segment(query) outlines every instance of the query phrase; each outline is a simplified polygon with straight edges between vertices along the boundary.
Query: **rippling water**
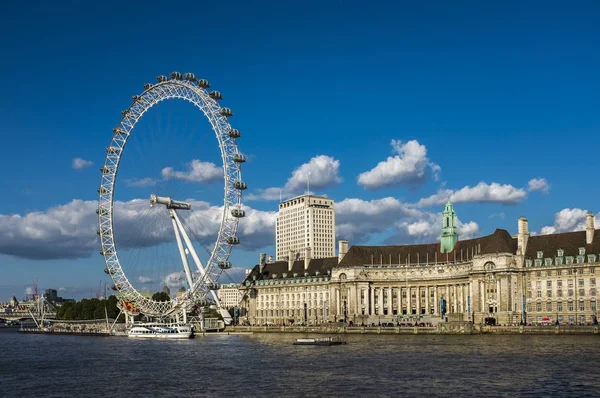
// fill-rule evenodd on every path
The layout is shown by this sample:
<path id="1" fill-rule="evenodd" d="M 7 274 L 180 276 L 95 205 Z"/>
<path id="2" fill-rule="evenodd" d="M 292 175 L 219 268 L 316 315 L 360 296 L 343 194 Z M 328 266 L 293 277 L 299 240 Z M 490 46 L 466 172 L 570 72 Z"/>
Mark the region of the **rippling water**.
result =
<path id="1" fill-rule="evenodd" d="M 600 362 L 599 336 L 533 336 L 521 335 L 499 336 L 486 335 L 468 336 L 381 336 L 375 335 L 347 336 L 348 345 L 328 347 L 291 345 L 295 338 L 306 336 L 294 334 L 257 334 L 249 336 L 209 336 L 180 341 L 132 340 L 120 337 L 109 338 L 73 336 L 23 335 L 14 331 L 0 330 L 0 396 L 214 396 L 472 396 L 476 395 L 499 396 L 600 396 L 600 381 L 597 368 Z"/>

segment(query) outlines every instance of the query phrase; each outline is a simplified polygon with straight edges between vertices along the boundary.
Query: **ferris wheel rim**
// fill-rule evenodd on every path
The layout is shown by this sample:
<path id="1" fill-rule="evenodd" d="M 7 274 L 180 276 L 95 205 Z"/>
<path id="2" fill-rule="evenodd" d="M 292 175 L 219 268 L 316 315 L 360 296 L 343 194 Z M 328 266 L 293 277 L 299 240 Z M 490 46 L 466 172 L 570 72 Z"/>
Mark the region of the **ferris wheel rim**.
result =
<path id="1" fill-rule="evenodd" d="M 229 262 L 229 256 L 237 238 L 237 232 L 240 217 L 234 216 L 233 209 L 242 209 L 242 190 L 245 185 L 242 179 L 240 162 L 233 159 L 235 154 L 241 156 L 237 146 L 237 136 L 231 134 L 232 129 L 227 118 L 233 114 L 228 108 L 222 108 L 218 102 L 220 94 L 216 100 L 206 90 L 207 82 L 199 79 L 166 79 L 161 82 L 159 76 L 159 83 L 152 85 L 146 85 L 143 93 L 133 97 L 133 102 L 122 114 L 118 127 L 112 129 L 114 133 L 101 171 L 102 175 L 99 193 L 98 209 L 99 235 L 107 272 L 113 281 L 114 286 L 122 301 L 130 303 L 140 312 L 147 315 L 160 316 L 167 315 L 190 303 L 201 303 L 212 288 L 216 286 L 222 270 L 220 264 Z M 160 302 L 144 297 L 130 282 L 121 265 L 114 235 L 114 195 L 120 161 L 128 140 L 138 122 L 148 110 L 163 101 L 177 98 L 185 100 L 198 108 L 210 123 L 215 134 L 221 153 L 224 181 L 224 197 L 220 224 L 214 247 L 204 268 L 204 273 L 180 296 L 165 302 Z"/>

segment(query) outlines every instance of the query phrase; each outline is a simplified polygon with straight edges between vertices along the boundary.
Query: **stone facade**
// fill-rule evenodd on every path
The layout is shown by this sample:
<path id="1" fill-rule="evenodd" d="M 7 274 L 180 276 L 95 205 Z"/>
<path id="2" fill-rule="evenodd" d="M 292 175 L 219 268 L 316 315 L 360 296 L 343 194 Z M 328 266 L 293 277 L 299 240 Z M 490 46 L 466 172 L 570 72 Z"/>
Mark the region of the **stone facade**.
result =
<path id="1" fill-rule="evenodd" d="M 447 318 L 481 323 L 493 321 L 497 324 L 541 323 L 588 324 L 594 322 L 597 312 L 596 272 L 600 269 L 600 230 L 594 230 L 593 216 L 589 216 L 586 231 L 537 236 L 529 236 L 527 219 L 518 219 L 518 234 L 514 237 L 504 230 L 498 229 L 491 235 L 468 240 L 458 240 L 450 252 L 442 253 L 440 243 L 397 246 L 353 246 L 338 257 L 258 264 L 241 285 L 244 296 L 242 304 L 246 309 L 248 321 L 254 325 L 320 324 L 330 322 L 344 322 L 359 325 L 399 324 L 411 322 L 439 323 Z"/>

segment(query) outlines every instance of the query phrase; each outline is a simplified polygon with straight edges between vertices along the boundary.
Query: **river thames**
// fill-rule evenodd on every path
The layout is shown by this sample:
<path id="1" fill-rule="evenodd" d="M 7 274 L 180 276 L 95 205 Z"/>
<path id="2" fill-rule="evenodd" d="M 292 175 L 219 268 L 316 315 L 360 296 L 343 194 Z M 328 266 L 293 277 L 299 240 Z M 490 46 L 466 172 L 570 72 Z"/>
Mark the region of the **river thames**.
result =
<path id="1" fill-rule="evenodd" d="M 291 345 L 300 334 L 259 334 L 240 336 L 208 336 L 182 341 L 133 340 L 122 337 L 23 335 L 14 330 L 0 330 L 1 355 L 0 360 L 0 396 L 98 397 L 103 396 L 249 396 L 482 396 L 600 396 L 600 386 L 597 368 L 600 361 L 599 336 L 537 336 L 517 335 L 433 336 L 417 335 L 383 336 L 375 335 L 347 336 L 348 345 L 328 347 Z"/>

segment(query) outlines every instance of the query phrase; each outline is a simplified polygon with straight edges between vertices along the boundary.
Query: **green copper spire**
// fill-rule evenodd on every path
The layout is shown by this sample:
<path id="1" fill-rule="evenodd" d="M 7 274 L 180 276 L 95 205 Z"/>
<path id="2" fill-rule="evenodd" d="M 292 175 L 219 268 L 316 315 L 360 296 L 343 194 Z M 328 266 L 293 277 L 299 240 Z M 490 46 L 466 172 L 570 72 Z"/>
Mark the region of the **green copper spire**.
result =
<path id="1" fill-rule="evenodd" d="M 443 214 L 443 222 L 441 238 L 441 242 L 440 249 L 441 253 L 451 253 L 458 239 L 457 225 L 456 214 L 450 201 L 448 201 L 445 207 Z"/>

